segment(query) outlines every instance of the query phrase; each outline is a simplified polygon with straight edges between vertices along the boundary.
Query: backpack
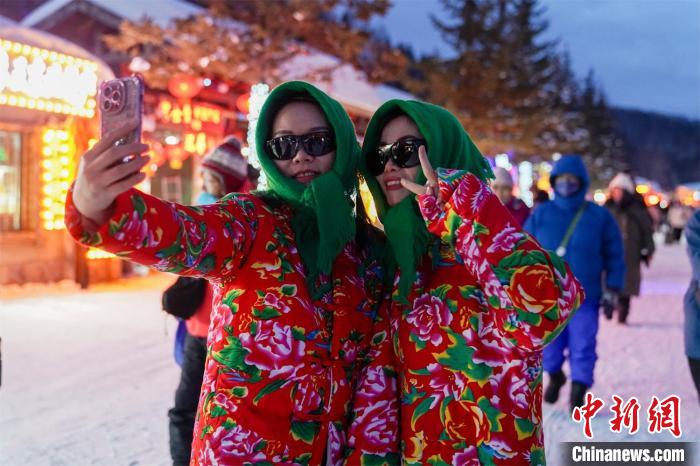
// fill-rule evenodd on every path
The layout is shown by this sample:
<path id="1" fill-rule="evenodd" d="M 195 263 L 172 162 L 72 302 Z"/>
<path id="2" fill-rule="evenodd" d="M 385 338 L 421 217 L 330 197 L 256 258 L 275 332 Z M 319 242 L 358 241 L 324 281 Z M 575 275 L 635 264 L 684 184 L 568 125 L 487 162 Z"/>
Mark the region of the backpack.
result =
<path id="1" fill-rule="evenodd" d="M 186 277 L 180 275 L 175 282 L 163 292 L 162 299 L 162 307 L 164 311 L 180 319 L 186 320 L 193 316 L 202 304 L 205 295 L 207 280 L 202 278 Z"/>

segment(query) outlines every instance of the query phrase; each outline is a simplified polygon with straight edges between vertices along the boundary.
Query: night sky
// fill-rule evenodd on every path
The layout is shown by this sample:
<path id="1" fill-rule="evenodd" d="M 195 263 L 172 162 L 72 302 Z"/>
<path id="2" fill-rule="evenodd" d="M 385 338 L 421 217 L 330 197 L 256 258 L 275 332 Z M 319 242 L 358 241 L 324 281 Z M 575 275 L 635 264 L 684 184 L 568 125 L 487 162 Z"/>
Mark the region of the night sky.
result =
<path id="1" fill-rule="evenodd" d="M 609 102 L 616 106 L 646 110 L 698 119 L 700 115 L 700 0 L 542 0 L 550 25 L 547 38 L 558 38 L 571 55 L 573 69 L 579 78 L 585 76 L 593 68 L 597 81 L 601 84 Z M 441 16 L 440 0 L 393 0 L 394 6 L 383 22 L 391 41 L 411 44 L 419 54 L 438 50 L 445 57 L 450 52 L 428 18 L 431 13 Z"/>

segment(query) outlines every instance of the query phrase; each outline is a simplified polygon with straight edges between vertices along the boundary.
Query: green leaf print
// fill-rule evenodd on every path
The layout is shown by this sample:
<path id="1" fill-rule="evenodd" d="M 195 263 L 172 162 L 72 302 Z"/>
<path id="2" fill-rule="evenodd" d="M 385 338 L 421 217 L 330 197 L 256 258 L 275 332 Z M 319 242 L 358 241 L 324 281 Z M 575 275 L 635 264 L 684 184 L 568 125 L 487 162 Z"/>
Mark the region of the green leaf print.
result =
<path id="1" fill-rule="evenodd" d="M 143 219 L 147 209 L 146 205 L 142 197 L 137 195 L 133 195 L 131 198 L 132 204 L 134 208 L 137 212 L 139 217 L 139 219 Z"/>
<path id="2" fill-rule="evenodd" d="M 543 314 L 548 320 L 553 321 L 557 321 L 559 318 L 560 313 L 559 311 L 559 307 L 557 306 L 553 306 L 550 310 Z"/>
<path id="3" fill-rule="evenodd" d="M 221 364 L 226 367 L 238 370 L 244 370 L 248 369 L 248 365 L 243 361 L 246 354 L 239 339 L 235 336 L 231 336 L 227 338 L 227 345 L 219 351 L 212 353 L 212 357 Z"/>
<path id="4" fill-rule="evenodd" d="M 222 303 L 231 309 L 232 313 L 236 313 L 238 310 L 238 304 L 233 302 L 245 293 L 245 290 L 239 289 L 232 289 L 226 293 L 222 299 Z"/>
<path id="5" fill-rule="evenodd" d="M 267 306 L 263 310 L 253 309 L 253 316 L 258 318 L 264 320 L 275 318 L 281 316 L 280 312 L 271 307 Z"/>
<path id="6" fill-rule="evenodd" d="M 421 398 L 426 395 L 426 392 L 418 392 L 415 386 L 411 386 L 411 391 L 404 394 L 405 402 L 407 404 L 411 404 L 416 403 L 417 399 Z"/>
<path id="7" fill-rule="evenodd" d="M 488 398 L 482 397 L 478 400 L 477 404 L 479 407 L 486 415 L 489 420 L 491 432 L 501 432 L 502 428 L 500 420 L 504 416 L 498 409 L 493 406 Z"/>
<path id="8" fill-rule="evenodd" d="M 448 463 L 447 463 L 441 458 L 437 455 L 435 455 L 428 459 L 428 463 L 432 466 L 452 466 Z"/>
<path id="9" fill-rule="evenodd" d="M 211 410 L 210 415 L 212 418 L 226 415 L 227 413 L 226 409 L 220 406 L 216 405 Z"/>
<path id="10" fill-rule="evenodd" d="M 530 451 L 530 466 L 542 466 L 546 465 L 546 461 L 545 454 L 544 450 L 540 448 L 536 448 Z"/>
<path id="11" fill-rule="evenodd" d="M 277 380 L 268 384 L 259 391 L 253 401 L 256 405 L 264 396 L 277 390 L 283 385 L 285 384 L 286 380 Z"/>
<path id="12" fill-rule="evenodd" d="M 232 396 L 239 398 L 245 398 L 248 394 L 248 387 L 244 387 L 240 386 L 242 387 L 232 387 L 231 392 Z"/>
<path id="13" fill-rule="evenodd" d="M 483 235 L 489 235 L 490 231 L 486 226 L 478 222 L 474 221 L 473 224 L 472 230 L 475 237 L 477 237 Z"/>
<path id="14" fill-rule="evenodd" d="M 428 397 L 418 404 L 415 410 L 411 419 L 411 425 L 412 429 L 415 429 L 415 425 L 418 419 L 430 410 L 431 406 L 435 401 L 435 397 Z"/>
<path id="15" fill-rule="evenodd" d="M 291 297 L 296 296 L 297 292 L 297 288 L 296 285 L 283 285 L 280 289 L 280 290 L 283 295 Z"/>
<path id="16" fill-rule="evenodd" d="M 292 334 L 294 339 L 300 341 L 305 341 L 306 337 L 304 328 L 295 326 L 296 327 L 292 327 Z"/>
<path id="17" fill-rule="evenodd" d="M 444 300 L 448 291 L 452 288 L 452 285 L 446 284 L 445 284 L 433 289 L 430 293 L 430 295 L 436 297 L 441 300 Z"/>
<path id="18" fill-rule="evenodd" d="M 316 421 L 292 421 L 291 425 L 291 429 L 292 435 L 294 439 L 302 441 L 309 444 L 312 444 L 313 440 L 318 433 L 320 428 L 320 423 Z"/>
<path id="19" fill-rule="evenodd" d="M 386 455 L 366 454 L 361 454 L 361 466 L 394 466 L 400 464 L 400 457 L 396 454 L 390 453 Z"/>
<path id="20" fill-rule="evenodd" d="M 526 419 L 515 419 L 515 426 L 518 433 L 518 439 L 524 438 L 531 435 L 535 429 L 535 424 L 530 421 Z"/>
<path id="21" fill-rule="evenodd" d="M 308 466 L 310 462 L 312 457 L 311 453 L 304 453 L 294 459 L 294 463 L 300 465 L 304 466 Z"/>
<path id="22" fill-rule="evenodd" d="M 532 324 L 534 326 L 540 326 L 542 321 L 542 316 L 538 314 L 520 309 L 516 309 L 517 315 L 518 320 Z"/>

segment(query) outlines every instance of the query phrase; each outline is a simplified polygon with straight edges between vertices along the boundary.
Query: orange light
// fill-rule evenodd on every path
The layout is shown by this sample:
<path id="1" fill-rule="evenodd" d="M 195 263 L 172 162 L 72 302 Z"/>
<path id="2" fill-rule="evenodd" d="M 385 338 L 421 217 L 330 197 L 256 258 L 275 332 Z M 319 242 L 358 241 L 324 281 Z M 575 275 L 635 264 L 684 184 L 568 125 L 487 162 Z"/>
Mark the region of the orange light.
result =
<path id="1" fill-rule="evenodd" d="M 659 203 L 660 201 L 659 197 L 656 195 L 652 194 L 647 197 L 647 203 L 650 205 L 655 205 Z"/>

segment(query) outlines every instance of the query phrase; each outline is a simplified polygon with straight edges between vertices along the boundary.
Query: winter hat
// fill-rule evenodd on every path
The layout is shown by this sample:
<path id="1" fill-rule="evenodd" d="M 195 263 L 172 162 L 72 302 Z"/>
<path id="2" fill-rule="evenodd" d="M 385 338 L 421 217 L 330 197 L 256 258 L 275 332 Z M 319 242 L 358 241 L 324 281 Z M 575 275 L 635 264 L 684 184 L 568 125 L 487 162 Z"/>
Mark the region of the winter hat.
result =
<path id="1" fill-rule="evenodd" d="M 420 213 L 414 196 L 409 196 L 395 206 L 389 207 L 375 176 L 367 169 L 367 158 L 378 146 L 382 130 L 389 121 L 402 114 L 407 115 L 416 125 L 427 142 L 427 153 L 433 167 L 465 170 L 485 181 L 494 177 L 491 168 L 457 118 L 447 110 L 438 106 L 418 101 L 393 99 L 383 104 L 375 113 L 369 122 L 364 141 L 361 169 L 373 197 L 391 249 L 387 257 L 388 277 L 396 266 L 400 269 L 399 298 L 406 299 L 411 286 L 415 280 L 417 266 L 427 252 L 431 236 Z M 420 170 L 416 178 L 417 183 L 422 184 L 426 182 L 425 176 Z"/>
<path id="2" fill-rule="evenodd" d="M 630 175 L 623 173 L 618 173 L 610 182 L 608 187 L 610 191 L 615 188 L 619 188 L 630 193 L 635 193 L 635 188 L 634 183 Z"/>
<path id="3" fill-rule="evenodd" d="M 493 182 L 493 186 L 509 187 L 513 187 L 514 185 L 513 179 L 509 171 L 502 167 L 496 167 L 493 172 L 494 172 L 495 178 Z"/>
<path id="4" fill-rule="evenodd" d="M 220 179 L 226 193 L 235 192 L 241 187 L 247 178 L 248 170 L 248 164 L 246 160 L 242 155 L 241 150 L 242 145 L 239 139 L 234 136 L 227 136 L 220 145 L 216 147 L 202 159 L 201 167 L 208 169 L 216 176 Z"/>
<path id="5" fill-rule="evenodd" d="M 340 103 L 333 99 L 316 87 L 303 81 L 291 81 L 279 85 L 271 92 L 261 110 L 256 131 L 256 142 L 260 164 L 267 178 L 269 190 L 267 194 L 284 200 L 296 209 L 292 224 L 298 249 L 307 271 L 307 284 L 314 298 L 320 297 L 325 290 L 317 287 L 319 273 L 330 273 L 335 259 L 345 246 L 355 238 L 356 228 L 352 197 L 357 191 L 357 171 L 360 149 L 352 122 Z M 284 105 L 300 98 L 310 99 L 319 106 L 333 131 L 336 145 L 334 162 L 331 170 L 315 178 L 308 186 L 283 174 L 263 148 L 270 135 L 276 114 Z"/>

